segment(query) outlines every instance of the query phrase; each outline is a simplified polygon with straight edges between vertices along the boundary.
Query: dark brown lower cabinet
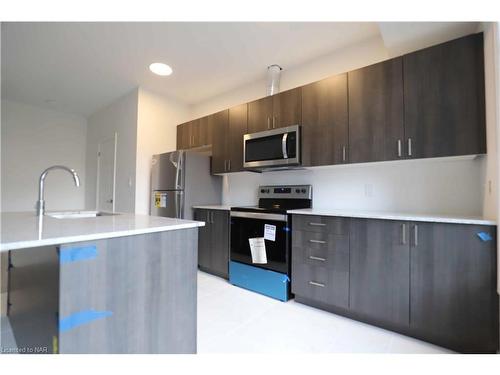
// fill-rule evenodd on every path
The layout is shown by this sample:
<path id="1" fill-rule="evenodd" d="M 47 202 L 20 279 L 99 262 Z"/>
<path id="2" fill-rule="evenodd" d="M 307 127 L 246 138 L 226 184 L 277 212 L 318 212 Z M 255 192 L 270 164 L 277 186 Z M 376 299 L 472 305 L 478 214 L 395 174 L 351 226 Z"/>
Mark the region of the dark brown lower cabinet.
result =
<path id="1" fill-rule="evenodd" d="M 371 318 L 384 323 L 405 326 L 409 325 L 410 259 L 410 251 L 408 243 L 408 223 L 399 221 L 364 219 L 351 219 L 350 242 L 350 309 L 354 312 Z"/>
<path id="2" fill-rule="evenodd" d="M 411 223 L 411 235 L 410 325 L 412 330 L 425 340 L 466 353 L 485 352 L 494 352 L 498 349 L 499 327 L 498 296 L 496 292 L 496 268 L 497 263 L 495 227 L 436 223 Z M 483 242 L 477 234 L 482 232 L 488 233 L 493 240 Z"/>
<path id="3" fill-rule="evenodd" d="M 229 211 L 225 210 L 218 210 L 196 209 L 194 215 L 195 220 L 204 221 L 206 226 L 200 227 L 198 241 L 198 267 L 202 270 L 228 279 L 229 247 L 229 232 L 230 224 Z"/>
<path id="4" fill-rule="evenodd" d="M 292 290 L 297 301 L 386 328 L 464 353 L 496 353 L 499 347 L 499 299 L 496 289 L 497 276 L 496 227 L 462 224 L 398 221 L 374 219 L 341 218 L 293 215 Z M 335 220 L 344 222 L 342 235 L 333 233 L 332 227 L 326 224 Z M 309 227 L 304 224 L 310 221 L 316 224 L 315 231 L 306 231 Z M 482 240 L 481 233 L 487 234 Z"/>
<path id="5" fill-rule="evenodd" d="M 349 237 L 345 235 L 332 235 L 298 230 L 293 232 L 292 243 L 292 293 L 305 296 L 313 300 L 348 309 L 349 299 Z"/>

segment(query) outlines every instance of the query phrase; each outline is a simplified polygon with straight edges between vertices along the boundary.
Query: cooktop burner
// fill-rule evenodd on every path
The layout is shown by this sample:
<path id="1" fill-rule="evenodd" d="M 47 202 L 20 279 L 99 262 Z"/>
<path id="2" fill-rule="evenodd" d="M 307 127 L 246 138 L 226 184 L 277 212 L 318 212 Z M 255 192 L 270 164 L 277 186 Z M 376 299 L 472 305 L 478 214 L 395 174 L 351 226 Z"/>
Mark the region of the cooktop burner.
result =
<path id="1" fill-rule="evenodd" d="M 287 210 L 305 208 L 312 208 L 312 187 L 309 185 L 280 185 L 278 186 L 260 186 L 258 195 L 259 201 L 259 206 L 233 207 L 230 209 L 233 211 L 254 212 L 267 213 L 275 213 L 286 214 Z"/>

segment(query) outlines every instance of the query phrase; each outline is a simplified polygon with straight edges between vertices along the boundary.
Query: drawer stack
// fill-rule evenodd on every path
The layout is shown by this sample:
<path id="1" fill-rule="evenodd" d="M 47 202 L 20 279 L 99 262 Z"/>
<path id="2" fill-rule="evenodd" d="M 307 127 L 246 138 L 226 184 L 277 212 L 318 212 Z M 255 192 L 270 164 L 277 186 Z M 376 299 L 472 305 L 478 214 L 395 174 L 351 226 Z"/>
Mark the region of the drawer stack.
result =
<path id="1" fill-rule="evenodd" d="M 292 292 L 296 295 L 313 301 L 343 308 L 348 308 L 349 300 L 349 218 L 313 216 L 305 216 L 293 215 L 292 256 Z"/>

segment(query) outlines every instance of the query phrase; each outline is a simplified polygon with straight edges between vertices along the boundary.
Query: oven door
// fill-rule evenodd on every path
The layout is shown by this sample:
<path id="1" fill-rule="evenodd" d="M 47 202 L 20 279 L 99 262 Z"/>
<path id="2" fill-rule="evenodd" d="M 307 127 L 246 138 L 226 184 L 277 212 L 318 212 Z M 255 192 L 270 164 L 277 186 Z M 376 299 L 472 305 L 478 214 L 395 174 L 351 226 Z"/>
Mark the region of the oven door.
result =
<path id="1" fill-rule="evenodd" d="M 287 215 L 246 212 L 231 211 L 231 260 L 282 273 L 289 274 L 289 237 L 290 230 L 288 226 Z M 264 230 L 265 224 L 271 225 L 276 227 L 275 236 L 275 241 L 265 240 L 267 264 L 256 264 L 252 262 L 251 252 L 249 242 L 250 238 L 264 237 Z"/>
<path id="2" fill-rule="evenodd" d="M 289 127 L 276 129 L 250 134 L 244 135 L 244 168 L 255 168 L 300 165 L 300 125 L 295 125 Z"/>

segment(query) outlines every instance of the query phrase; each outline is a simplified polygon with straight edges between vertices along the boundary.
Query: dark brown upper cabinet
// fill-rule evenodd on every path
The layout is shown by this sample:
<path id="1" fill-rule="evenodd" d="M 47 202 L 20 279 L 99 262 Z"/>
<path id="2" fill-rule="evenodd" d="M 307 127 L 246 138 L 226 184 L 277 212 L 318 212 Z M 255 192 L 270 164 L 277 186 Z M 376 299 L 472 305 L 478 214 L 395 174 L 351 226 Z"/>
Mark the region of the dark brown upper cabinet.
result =
<path id="1" fill-rule="evenodd" d="M 177 150 L 182 150 L 190 148 L 190 142 L 189 125 L 189 121 L 188 123 L 184 123 L 177 126 Z"/>
<path id="2" fill-rule="evenodd" d="M 229 109 L 229 131 L 227 138 L 229 142 L 228 149 L 229 163 L 228 168 L 229 172 L 237 172 L 243 170 L 243 136 L 248 132 L 247 125 L 247 105 L 246 103 Z"/>
<path id="3" fill-rule="evenodd" d="M 349 123 L 349 162 L 354 163 L 391 160 L 402 158 L 402 145 L 404 138 L 403 100 L 403 81 L 402 58 L 396 58 L 356 70 L 348 73 Z"/>
<path id="4" fill-rule="evenodd" d="M 347 82 L 347 74 L 341 74 L 302 87 L 302 165 L 307 166 L 317 166 L 344 163 L 348 162 L 348 105 Z"/>
<path id="5" fill-rule="evenodd" d="M 414 158 L 424 158 L 463 155 L 486 154 L 485 98 L 483 48 L 483 33 L 471 35 L 376 64 L 267 97 L 226 110 L 226 115 L 215 114 L 179 125 L 177 129 L 177 149 L 197 148 L 213 144 L 213 173 L 235 172 L 243 170 L 243 134 L 302 124 L 302 165 L 309 166 L 370 162 Z"/>
<path id="6" fill-rule="evenodd" d="M 213 133 L 212 138 L 212 161 L 211 163 L 212 173 L 222 173 L 227 172 L 227 156 L 229 124 L 228 123 L 228 109 L 214 114 L 210 115 Z"/>
<path id="7" fill-rule="evenodd" d="M 448 156 L 486 153 L 484 68 L 483 55 L 483 33 L 468 36 L 403 56 L 406 146 L 405 153 L 407 157 L 420 158 Z"/>
<path id="8" fill-rule="evenodd" d="M 247 105 L 246 103 L 221 112 L 215 117 L 217 120 L 214 124 L 214 130 L 212 148 L 212 173 L 218 173 L 237 172 L 243 170 L 243 136 L 247 131 Z"/>
<path id="9" fill-rule="evenodd" d="M 248 103 L 248 132 L 251 133 L 282 127 L 293 125 L 300 124 L 302 115 L 301 104 L 301 87 L 285 91 L 276 95 L 270 96 Z"/>

